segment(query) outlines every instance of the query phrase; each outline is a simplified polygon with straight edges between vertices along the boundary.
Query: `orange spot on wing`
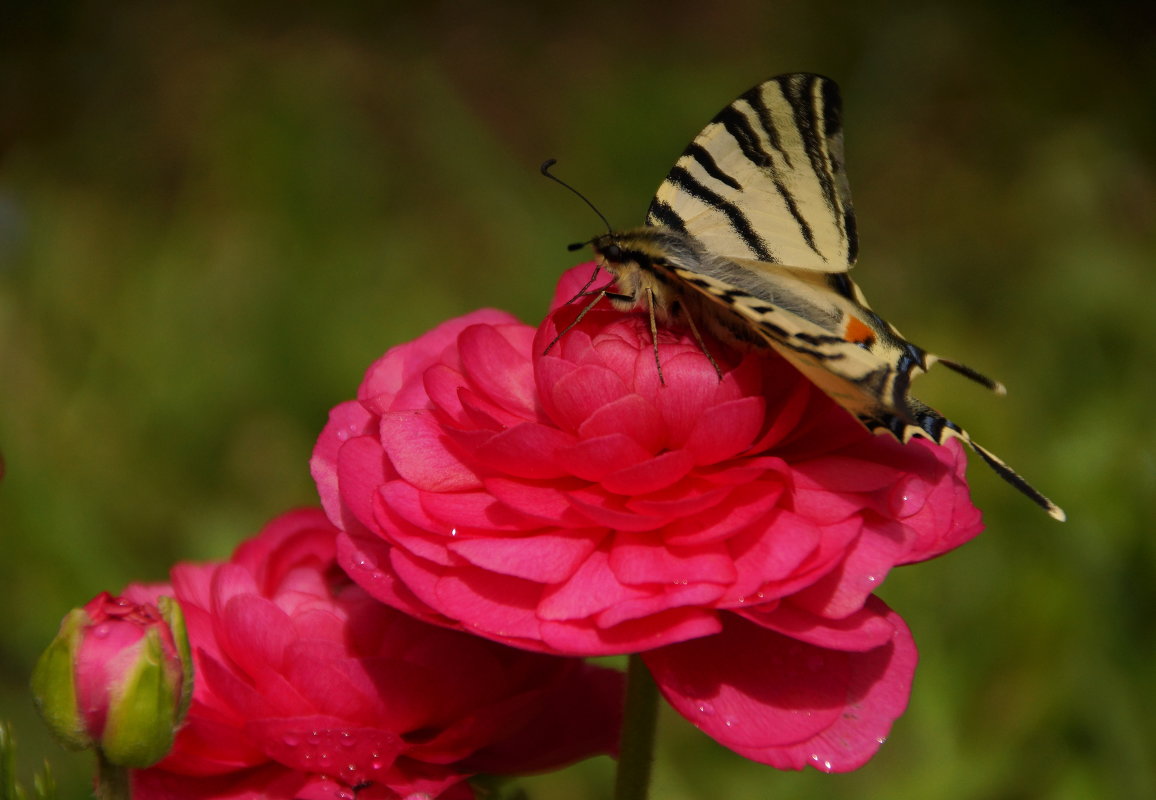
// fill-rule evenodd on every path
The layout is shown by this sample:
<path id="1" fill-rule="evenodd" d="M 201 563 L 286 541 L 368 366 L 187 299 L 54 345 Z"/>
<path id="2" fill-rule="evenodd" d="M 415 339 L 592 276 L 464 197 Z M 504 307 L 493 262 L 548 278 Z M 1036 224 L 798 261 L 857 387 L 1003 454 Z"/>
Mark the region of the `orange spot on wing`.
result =
<path id="1" fill-rule="evenodd" d="M 870 345 L 875 339 L 875 332 L 865 323 L 859 319 L 854 317 L 850 317 L 844 332 L 844 339 L 851 343 L 861 345 Z"/>

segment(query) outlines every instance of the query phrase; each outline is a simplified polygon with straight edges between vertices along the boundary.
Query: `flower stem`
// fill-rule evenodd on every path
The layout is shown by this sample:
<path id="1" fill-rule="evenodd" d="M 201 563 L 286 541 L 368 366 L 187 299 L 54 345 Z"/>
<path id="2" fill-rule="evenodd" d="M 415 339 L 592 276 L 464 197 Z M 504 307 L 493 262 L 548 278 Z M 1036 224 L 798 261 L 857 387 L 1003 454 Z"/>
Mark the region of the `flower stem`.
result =
<path id="1" fill-rule="evenodd" d="M 109 763 L 103 756 L 98 754 L 98 762 L 96 796 L 100 800 L 131 800 L 129 777 L 129 770 L 125 767 Z"/>
<path id="2" fill-rule="evenodd" d="M 615 800 L 647 800 L 653 756 L 659 693 L 652 677 L 641 657 L 636 654 L 629 657 L 626 700 L 614 797 Z"/>

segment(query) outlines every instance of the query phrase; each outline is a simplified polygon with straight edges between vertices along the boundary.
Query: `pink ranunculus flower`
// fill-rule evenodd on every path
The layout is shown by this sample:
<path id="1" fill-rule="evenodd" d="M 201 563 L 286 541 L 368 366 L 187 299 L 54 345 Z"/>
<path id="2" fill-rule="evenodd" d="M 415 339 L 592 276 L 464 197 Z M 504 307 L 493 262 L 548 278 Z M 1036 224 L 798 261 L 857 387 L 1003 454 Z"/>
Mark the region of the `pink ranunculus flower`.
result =
<path id="1" fill-rule="evenodd" d="M 474 797 L 465 780 L 474 774 L 540 771 L 614 749 L 619 725 L 622 675 L 577 660 L 523 651 L 419 621 L 375 601 L 336 566 L 335 530 L 318 508 L 282 514 L 222 564 L 176 566 L 170 586 L 132 587 L 125 593 L 142 601 L 163 594 L 174 595 L 185 613 L 196 673 L 192 705 L 171 753 L 155 767 L 133 772 L 133 796 L 138 800 L 290 800 L 394 800 L 416 794 L 455 800 Z"/>
<path id="2" fill-rule="evenodd" d="M 355 400 L 335 407 L 314 451 L 313 471 L 328 516 L 343 529 L 338 558 L 349 574 L 377 598 L 422 619 L 532 650 L 575 655 L 642 653 L 668 702 L 715 739 L 750 758 L 784 768 L 854 769 L 870 758 L 906 704 L 916 657 L 911 635 L 898 616 L 872 595 L 893 566 L 930 559 L 972 538 L 983 528 L 964 481 L 965 456 L 955 441 L 943 447 L 917 440 L 905 445 L 871 434 L 772 351 L 742 352 L 708 341 L 722 379 L 689 334 L 660 329 L 658 346 L 665 383 L 660 383 L 646 315 L 614 311 L 603 301 L 568 330 L 586 301 L 567 305 L 593 268 L 587 264 L 562 278 L 551 315 L 536 330 L 498 311 L 480 311 L 445 323 L 411 343 L 394 348 L 370 367 Z"/>

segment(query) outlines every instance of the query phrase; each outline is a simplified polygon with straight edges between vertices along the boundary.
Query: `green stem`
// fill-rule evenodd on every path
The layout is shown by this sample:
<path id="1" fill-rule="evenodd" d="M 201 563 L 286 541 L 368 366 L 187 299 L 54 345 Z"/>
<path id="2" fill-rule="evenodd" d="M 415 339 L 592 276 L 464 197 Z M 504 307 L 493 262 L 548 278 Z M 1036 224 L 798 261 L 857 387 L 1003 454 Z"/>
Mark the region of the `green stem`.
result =
<path id="1" fill-rule="evenodd" d="M 654 745 L 659 693 L 647 667 L 639 655 L 631 655 L 629 661 L 626 700 L 614 797 L 615 800 L 646 800 L 649 788 Z"/>
<path id="2" fill-rule="evenodd" d="M 130 780 L 128 768 L 109 763 L 103 756 L 98 755 L 98 769 L 96 793 L 98 800 L 131 800 Z"/>

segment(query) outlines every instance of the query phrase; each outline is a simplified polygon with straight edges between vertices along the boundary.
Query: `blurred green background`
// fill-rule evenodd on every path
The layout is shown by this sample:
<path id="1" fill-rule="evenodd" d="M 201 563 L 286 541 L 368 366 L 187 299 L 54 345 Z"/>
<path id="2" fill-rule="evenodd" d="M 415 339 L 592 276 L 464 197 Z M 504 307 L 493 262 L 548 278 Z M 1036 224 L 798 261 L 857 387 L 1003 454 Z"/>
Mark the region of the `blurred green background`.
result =
<path id="1" fill-rule="evenodd" d="M 219 558 L 278 511 L 315 501 L 306 462 L 329 407 L 353 395 L 362 371 L 376 355 L 450 317 L 487 304 L 539 321 L 557 275 L 575 260 L 563 248 L 600 230 L 589 210 L 536 173 L 547 156 L 621 228 L 640 223 L 652 193 L 686 143 L 718 109 L 757 81 L 784 71 L 822 71 L 843 86 L 848 166 L 862 234 L 858 279 L 876 308 L 919 343 L 1004 379 L 1011 393 L 1001 401 L 949 374 L 924 378 L 919 394 L 958 420 L 1069 511 L 1070 522 L 1058 525 L 979 465 L 971 471 L 989 531 L 956 554 L 892 574 L 881 594 L 908 619 L 923 654 L 909 710 L 873 763 L 849 776 L 779 773 L 726 752 L 671 713 L 662 718 L 655 798 L 1139 798 L 1156 796 L 1156 444 L 1151 420 L 1156 352 L 1156 16 L 1150 3 L 825 3 L 736 0 L 574 4 L 551 12 L 536 3 L 424 3 L 120 2 L 9 2 L 0 21 L 0 443 L 8 468 L 0 490 L 0 596 L 12 613 L 0 631 L 0 716 L 16 723 L 23 779 L 47 756 L 56 764 L 64 797 L 84 797 L 89 763 L 52 745 L 30 706 L 26 675 L 66 609 L 134 580 L 160 580 L 175 560 Z M 525 782 L 534 799 L 606 797 L 612 765 L 605 759 Z"/>

